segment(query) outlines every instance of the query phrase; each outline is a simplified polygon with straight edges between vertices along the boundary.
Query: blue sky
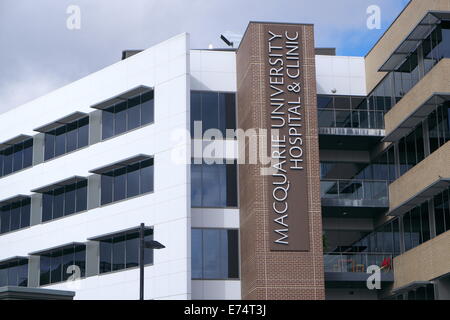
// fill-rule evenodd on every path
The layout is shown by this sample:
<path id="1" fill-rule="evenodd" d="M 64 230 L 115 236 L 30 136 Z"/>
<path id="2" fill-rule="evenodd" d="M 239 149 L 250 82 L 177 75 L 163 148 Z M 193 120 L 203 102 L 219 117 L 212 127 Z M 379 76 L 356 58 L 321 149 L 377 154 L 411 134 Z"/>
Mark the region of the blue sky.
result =
<path id="1" fill-rule="evenodd" d="M 316 47 L 336 47 L 338 55 L 365 55 L 410 0 L 248 0 L 60 0 L 41 0 L 37 1 L 17 0 L 0 0 L 0 38 L 2 46 L 0 53 L 0 113 L 8 110 L 107 66 L 119 60 L 123 49 L 144 49 L 182 32 L 190 32 L 192 48 L 206 48 L 211 44 L 217 47 L 224 45 L 219 39 L 221 33 L 227 32 L 243 34 L 249 20 L 262 21 L 311 23 L 315 25 Z M 78 5 L 81 11 L 81 30 L 70 31 L 66 26 L 68 5 Z M 366 25 L 367 16 L 366 11 L 369 5 L 379 5 L 382 22 L 380 30 L 369 30 Z"/>

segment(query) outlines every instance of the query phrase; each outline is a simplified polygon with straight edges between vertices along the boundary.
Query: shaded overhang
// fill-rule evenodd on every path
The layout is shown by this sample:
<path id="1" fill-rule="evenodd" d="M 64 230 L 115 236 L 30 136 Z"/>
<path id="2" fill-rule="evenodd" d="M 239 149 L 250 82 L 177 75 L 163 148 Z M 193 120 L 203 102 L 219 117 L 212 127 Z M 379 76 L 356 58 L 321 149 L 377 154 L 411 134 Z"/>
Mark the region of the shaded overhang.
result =
<path id="1" fill-rule="evenodd" d="M 5 199 L 1 201 L 0 202 L 0 207 L 1 207 L 14 203 L 24 200 L 29 199 L 31 198 L 28 196 L 19 194 L 9 198 Z"/>
<path id="2" fill-rule="evenodd" d="M 408 116 L 393 130 L 382 140 L 385 142 L 395 142 L 399 140 L 407 135 L 415 129 L 415 127 L 428 117 L 430 113 L 434 111 L 436 106 L 440 105 L 447 101 L 450 101 L 450 93 L 435 93 L 420 105 L 421 106 Z"/>
<path id="3" fill-rule="evenodd" d="M 141 85 L 130 90 L 124 92 L 111 98 L 105 100 L 96 104 L 91 106 L 91 108 L 102 110 L 107 108 L 115 104 L 126 101 L 127 100 L 140 94 L 146 93 L 151 91 L 154 89 L 153 88 L 146 86 Z"/>
<path id="4" fill-rule="evenodd" d="M 103 174 L 111 171 L 117 169 L 123 168 L 135 163 L 142 161 L 147 160 L 153 159 L 153 157 L 147 155 L 141 154 L 139 154 L 139 155 L 128 158 L 99 168 L 94 169 L 89 171 L 90 173 L 99 174 Z"/>
<path id="5" fill-rule="evenodd" d="M 432 284 L 435 284 L 431 281 L 415 281 L 403 286 L 392 290 L 393 295 L 394 294 L 398 294 L 405 293 L 409 291 L 415 290 L 422 287 Z"/>
<path id="6" fill-rule="evenodd" d="M 388 72 L 396 70 L 404 61 L 419 45 L 422 41 L 426 39 L 433 30 L 436 25 L 440 24 L 442 20 L 450 20 L 450 11 L 428 11 L 423 18 L 415 27 L 412 31 L 400 44 L 394 51 L 383 65 L 379 69 L 378 71 L 383 72 Z"/>
<path id="7" fill-rule="evenodd" d="M 32 192 L 39 193 L 43 193 L 62 187 L 83 181 L 88 180 L 84 177 L 78 176 L 73 176 L 73 177 L 56 182 L 30 191 Z"/>
<path id="8" fill-rule="evenodd" d="M 90 241 L 96 241 L 100 242 L 109 240 L 113 237 L 117 237 L 124 236 L 131 233 L 139 232 L 141 228 L 140 226 L 136 226 L 138 227 L 134 227 L 122 230 L 109 233 L 93 237 L 87 239 Z M 147 226 L 145 226 L 144 229 L 146 231 L 153 231 L 153 227 Z"/>
<path id="9" fill-rule="evenodd" d="M 32 138 L 31 136 L 22 134 L 1 143 L 0 144 L 0 151 L 7 148 L 19 143 L 20 143 Z"/>
<path id="10" fill-rule="evenodd" d="M 400 216 L 409 211 L 420 205 L 424 202 L 432 198 L 436 195 L 448 188 L 450 185 L 450 178 L 441 178 L 435 182 L 398 206 L 392 210 L 388 212 L 388 215 L 393 216 Z"/>
<path id="11" fill-rule="evenodd" d="M 10 286 L 0 287 L 0 300 L 72 300 L 75 295 L 75 292 L 69 291 L 65 291 L 52 289 L 36 288 L 26 287 Z"/>
<path id="12" fill-rule="evenodd" d="M 79 112 L 77 111 L 57 120 L 47 124 L 33 130 L 42 133 L 46 133 L 64 125 L 66 125 L 78 120 L 79 120 L 89 115 L 85 114 L 87 113 Z"/>
<path id="13" fill-rule="evenodd" d="M 6 266 L 12 263 L 23 262 L 28 262 L 28 258 L 23 256 L 15 256 L 2 260 L 0 260 L 0 267 Z"/>
<path id="14" fill-rule="evenodd" d="M 57 246 L 43 250 L 38 251 L 30 253 L 28 254 L 31 256 L 45 256 L 50 255 L 53 251 L 58 250 L 70 249 L 75 247 L 78 246 L 83 246 L 87 245 L 85 243 L 77 242 L 73 242 Z"/>

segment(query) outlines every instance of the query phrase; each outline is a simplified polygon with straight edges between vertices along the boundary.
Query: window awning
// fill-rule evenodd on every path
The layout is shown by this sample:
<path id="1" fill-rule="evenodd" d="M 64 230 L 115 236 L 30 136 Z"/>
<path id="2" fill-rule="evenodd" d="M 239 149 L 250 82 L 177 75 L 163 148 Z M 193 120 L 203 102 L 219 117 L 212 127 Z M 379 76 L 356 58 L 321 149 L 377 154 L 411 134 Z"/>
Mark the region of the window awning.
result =
<path id="1" fill-rule="evenodd" d="M 28 199 L 30 199 L 30 197 L 25 195 L 17 195 L 0 201 L 0 207 L 2 207 L 9 204 L 17 202 Z"/>
<path id="2" fill-rule="evenodd" d="M 421 122 L 426 119 L 431 112 L 434 111 L 436 106 L 450 100 L 450 92 L 448 93 L 435 93 L 430 97 L 418 108 L 411 114 L 398 126 L 383 139 L 384 142 L 395 142 L 402 138 L 408 134 Z"/>
<path id="3" fill-rule="evenodd" d="M 52 251 L 59 250 L 69 249 L 74 247 L 77 246 L 83 246 L 87 245 L 85 243 L 77 242 L 73 242 L 58 246 L 57 246 L 43 250 L 38 251 L 30 253 L 28 254 L 31 256 L 45 256 L 51 254 Z"/>
<path id="4" fill-rule="evenodd" d="M 30 137 L 32 136 L 22 134 L 15 137 L 4 142 L 0 143 L 0 150 L 2 150 L 9 147 L 14 145 L 25 141 L 33 137 Z"/>
<path id="5" fill-rule="evenodd" d="M 33 130 L 41 133 L 45 133 L 64 125 L 68 124 L 81 119 L 87 116 L 87 114 L 82 112 L 77 111 L 69 115 L 50 123 L 35 129 Z"/>
<path id="6" fill-rule="evenodd" d="M 118 237 L 123 236 L 127 234 L 138 232 L 140 231 L 140 227 L 138 226 L 139 227 L 134 227 L 114 232 L 109 233 L 93 237 L 87 239 L 90 241 L 99 241 L 99 242 L 111 239 L 113 237 Z M 153 231 L 153 227 L 147 226 L 145 226 L 144 229 L 146 231 Z"/>
<path id="7" fill-rule="evenodd" d="M 153 89 L 147 86 L 142 85 L 137 87 L 130 90 L 124 92 L 118 95 L 103 101 L 91 106 L 91 108 L 102 110 L 107 108 L 117 103 L 125 101 L 128 99 L 133 97 L 153 90 Z"/>
<path id="8" fill-rule="evenodd" d="M 392 210 L 388 212 L 388 216 L 400 216 L 409 211 L 420 205 L 446 189 L 450 186 L 450 178 L 442 178 L 437 181 L 431 185 Z"/>
<path id="9" fill-rule="evenodd" d="M 4 266 L 10 264 L 10 263 L 21 262 L 28 261 L 28 259 L 27 257 L 19 256 L 14 256 L 0 261 L 0 266 Z"/>
<path id="10" fill-rule="evenodd" d="M 138 155 L 110 164 L 106 166 L 95 169 L 88 171 L 91 173 L 99 174 L 103 174 L 109 172 L 113 170 L 122 168 L 135 163 L 146 160 L 153 159 L 153 157 L 147 155 L 141 154 Z"/>
<path id="11" fill-rule="evenodd" d="M 63 180 L 59 181 L 43 187 L 36 189 L 35 189 L 30 192 L 40 193 L 44 193 L 53 190 L 57 188 L 62 187 L 73 184 L 79 182 L 87 180 L 85 177 L 77 176 L 73 176 L 73 177 Z"/>
<path id="12" fill-rule="evenodd" d="M 412 31 L 401 43 L 394 51 L 383 65 L 379 69 L 380 72 L 385 72 L 394 71 L 418 46 L 422 41 L 426 39 L 436 25 L 437 25 L 443 20 L 450 20 L 450 12 L 446 11 L 429 11 L 424 17 L 416 26 Z"/>

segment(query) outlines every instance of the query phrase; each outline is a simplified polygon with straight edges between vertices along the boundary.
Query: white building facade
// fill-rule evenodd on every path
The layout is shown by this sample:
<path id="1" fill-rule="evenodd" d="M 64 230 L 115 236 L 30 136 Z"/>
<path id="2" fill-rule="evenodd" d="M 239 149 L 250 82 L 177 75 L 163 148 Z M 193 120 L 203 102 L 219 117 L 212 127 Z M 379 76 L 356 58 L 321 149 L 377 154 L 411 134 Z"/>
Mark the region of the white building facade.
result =
<path id="1" fill-rule="evenodd" d="M 221 111 L 221 107 L 233 108 L 236 90 L 236 55 L 234 51 L 190 50 L 189 34 L 181 34 L 44 96 L 0 115 L 0 137 L 3 169 L 0 184 L 1 227 L 0 244 L 1 285 L 22 285 L 76 291 L 75 299 L 137 299 L 139 295 L 139 270 L 137 266 L 137 227 L 143 222 L 148 228 L 148 236 L 165 245 L 164 249 L 147 252 L 145 272 L 145 299 L 241 299 L 241 287 L 239 276 L 239 223 L 237 167 L 233 162 L 210 172 L 199 167 L 191 173 L 191 123 L 195 117 L 191 108 L 194 99 L 201 99 L 202 120 L 211 115 L 204 109 L 210 104 L 203 102 L 212 97 L 203 93 L 217 94 L 217 102 L 213 103 L 219 114 L 211 117 L 225 128 L 236 126 L 236 111 Z M 318 93 L 359 96 L 366 96 L 363 58 L 317 56 L 317 73 Z M 215 190 L 203 186 L 199 194 L 197 184 L 216 177 L 222 179 Z M 228 141 L 228 150 L 235 150 L 235 142 Z M 73 282 L 68 278 L 78 273 L 81 278 Z M 237 157 L 231 152 L 228 159 Z M 79 269 L 68 268 L 74 265 Z"/>

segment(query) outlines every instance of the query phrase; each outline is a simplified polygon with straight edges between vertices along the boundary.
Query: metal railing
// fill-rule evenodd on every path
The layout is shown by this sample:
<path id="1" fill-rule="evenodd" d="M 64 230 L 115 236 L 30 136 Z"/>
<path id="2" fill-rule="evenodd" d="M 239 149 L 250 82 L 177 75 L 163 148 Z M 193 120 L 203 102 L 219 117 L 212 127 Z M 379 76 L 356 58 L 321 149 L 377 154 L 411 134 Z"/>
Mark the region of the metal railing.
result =
<path id="1" fill-rule="evenodd" d="M 321 198 L 324 199 L 353 200 L 376 200 L 387 201 L 389 192 L 389 182 L 384 180 L 346 180 L 334 179 L 336 180 L 323 179 L 321 182 Z"/>
<path id="2" fill-rule="evenodd" d="M 325 109 L 318 109 L 318 117 L 319 127 L 344 128 L 376 129 L 384 129 L 384 111 L 365 110 Z"/>
<path id="3" fill-rule="evenodd" d="M 381 268 L 382 272 L 393 272 L 393 254 L 385 253 L 324 253 L 324 266 L 325 272 L 359 272 L 366 273 L 369 266 L 375 265 Z"/>

